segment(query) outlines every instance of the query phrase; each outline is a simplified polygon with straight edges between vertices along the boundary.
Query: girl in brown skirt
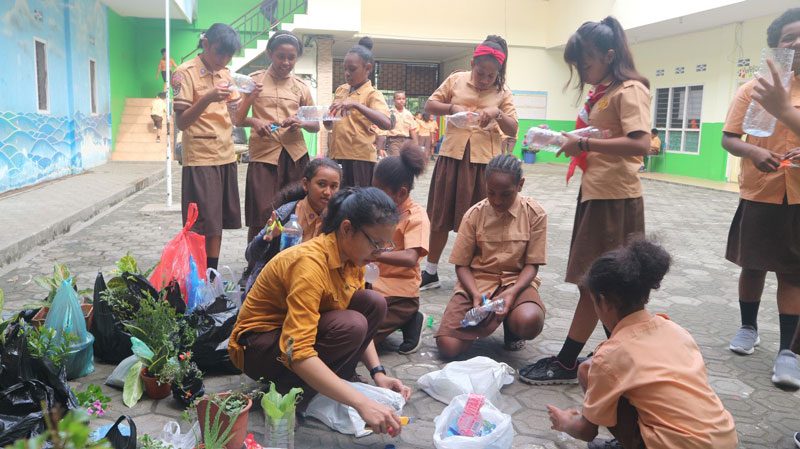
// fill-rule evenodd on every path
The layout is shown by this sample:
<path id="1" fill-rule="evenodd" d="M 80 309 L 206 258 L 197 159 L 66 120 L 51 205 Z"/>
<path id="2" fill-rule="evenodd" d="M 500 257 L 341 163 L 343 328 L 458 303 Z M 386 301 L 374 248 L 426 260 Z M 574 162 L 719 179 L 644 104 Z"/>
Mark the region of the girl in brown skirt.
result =
<path id="1" fill-rule="evenodd" d="M 500 130 L 507 135 L 517 135 L 518 123 L 511 92 L 505 84 L 508 51 L 506 41 L 499 36 L 491 35 L 474 51 L 470 72 L 453 72 L 431 96 L 425 105 L 425 112 L 434 115 L 451 115 L 465 110 L 480 113 L 480 129 L 462 129 L 449 125 L 434 168 L 428 197 L 427 210 L 431 223 L 430 251 L 425 269 L 422 274 L 421 290 L 440 287 L 437 271 L 437 264 L 447 242 L 449 231 L 457 231 L 465 212 L 473 205 L 486 197 L 484 178 L 486 165 L 494 156 L 501 154 Z M 493 120 L 498 125 L 485 129 Z"/>
<path id="2" fill-rule="evenodd" d="M 581 93 L 586 83 L 592 85 L 587 100 L 578 117 L 576 128 L 592 126 L 612 132 L 609 139 L 579 138 L 565 133 L 567 142 L 560 151 L 572 157 L 568 178 L 578 165 L 583 169 L 574 223 L 566 277 L 566 282 L 578 284 L 580 296 L 567 338 L 558 355 L 544 358 L 519 370 L 521 380 L 532 384 L 577 383 L 578 355 L 599 322 L 590 295 L 580 280 L 593 261 L 604 253 L 622 246 L 633 236 L 645 233 L 644 208 L 638 170 L 650 147 L 650 97 L 647 79 L 636 71 L 623 29 L 615 18 L 608 17 L 599 22 L 586 22 L 570 38 L 565 49 L 564 57 L 571 70 L 576 69 L 579 76 L 577 87 Z"/>
<path id="3" fill-rule="evenodd" d="M 343 171 L 342 186 L 371 186 L 376 159 L 376 151 L 374 147 L 375 135 L 370 129 L 372 124 L 383 130 L 390 130 L 393 126 L 388 106 L 382 93 L 373 87 L 368 77 L 373 68 L 374 58 L 371 51 L 373 44 L 371 37 L 362 37 L 358 44 L 349 50 L 344 60 L 345 79 L 347 83 L 338 87 L 334 95 L 334 101 L 330 108 L 331 115 L 341 115 L 341 120 L 324 122 L 326 129 L 334 131 L 330 146 L 330 157 L 341 165 Z"/>
<path id="4" fill-rule="evenodd" d="M 275 33 L 267 42 L 267 55 L 271 61 L 269 69 L 254 72 L 250 75 L 257 84 L 257 90 L 246 96 L 238 112 L 239 122 L 252 128 L 249 141 L 250 160 L 247 171 L 245 201 L 245 221 L 248 228 L 248 241 L 252 241 L 266 223 L 273 210 L 273 201 L 278 191 L 290 183 L 299 181 L 309 160 L 308 151 L 303 136 L 302 130 L 315 133 L 319 131 L 319 122 L 301 122 L 297 116 L 299 107 L 313 105 L 313 99 L 309 88 L 300 78 L 292 74 L 296 61 L 302 54 L 303 46 L 293 33 L 282 30 Z M 252 267 L 251 263 L 243 275 L 243 280 L 247 278 Z M 253 111 L 252 117 L 247 117 L 251 104 Z"/>
<path id="5" fill-rule="evenodd" d="M 463 217 L 449 261 L 456 265 L 457 282 L 454 295 L 448 304 L 435 337 L 440 355 L 444 358 L 453 358 L 467 350 L 476 339 L 487 337 L 502 323 L 505 331 L 505 349 L 510 350 L 521 350 L 525 341 L 533 339 L 541 332 L 545 317 L 545 307 L 538 294 L 540 281 L 537 277 L 539 266 L 546 264 L 546 213 L 534 199 L 518 195 L 524 183 L 521 162 L 512 155 L 500 155 L 491 160 L 485 170 L 485 185 L 488 197 L 471 207 Z M 484 298 L 488 301 L 503 299 L 504 311 L 491 314 L 476 326 L 465 327 L 460 323 L 468 311 L 483 304 Z"/>

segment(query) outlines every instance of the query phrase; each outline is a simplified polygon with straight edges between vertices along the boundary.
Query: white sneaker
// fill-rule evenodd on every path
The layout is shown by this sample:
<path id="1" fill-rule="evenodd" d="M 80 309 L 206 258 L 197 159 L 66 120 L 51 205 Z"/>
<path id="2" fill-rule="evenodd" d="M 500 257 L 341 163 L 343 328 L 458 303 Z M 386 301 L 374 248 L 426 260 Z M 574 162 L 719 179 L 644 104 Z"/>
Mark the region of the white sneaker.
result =
<path id="1" fill-rule="evenodd" d="M 731 351 L 743 355 L 749 355 L 754 352 L 754 348 L 760 344 L 760 338 L 757 331 L 754 327 L 747 325 L 743 325 L 731 341 L 729 347 Z"/>
<path id="2" fill-rule="evenodd" d="M 800 389 L 800 367 L 794 353 L 791 350 L 785 349 L 780 351 L 776 358 L 773 370 L 772 380 L 775 385 L 794 389 Z"/>

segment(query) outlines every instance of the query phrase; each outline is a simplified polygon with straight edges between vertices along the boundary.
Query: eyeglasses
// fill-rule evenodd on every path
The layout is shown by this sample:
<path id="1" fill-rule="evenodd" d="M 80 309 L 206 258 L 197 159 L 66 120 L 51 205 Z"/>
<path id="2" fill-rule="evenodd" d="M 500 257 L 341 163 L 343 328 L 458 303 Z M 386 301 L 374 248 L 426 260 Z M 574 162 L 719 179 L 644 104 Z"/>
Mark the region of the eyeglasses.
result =
<path id="1" fill-rule="evenodd" d="M 378 253 L 391 251 L 395 249 L 395 244 L 391 240 L 388 242 L 388 246 L 382 247 L 377 244 L 361 227 L 360 230 L 368 240 L 373 247 L 375 248 L 374 253 Z"/>

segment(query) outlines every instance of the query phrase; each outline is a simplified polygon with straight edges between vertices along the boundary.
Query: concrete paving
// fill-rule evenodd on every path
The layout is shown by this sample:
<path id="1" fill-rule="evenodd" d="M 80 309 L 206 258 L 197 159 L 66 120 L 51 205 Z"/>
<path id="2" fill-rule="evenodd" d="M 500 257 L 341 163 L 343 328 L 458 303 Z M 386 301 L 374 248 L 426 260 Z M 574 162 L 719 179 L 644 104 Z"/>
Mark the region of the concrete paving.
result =
<path id="1" fill-rule="evenodd" d="M 728 350 L 728 341 L 738 328 L 737 277 L 740 269 L 723 258 L 729 224 L 739 200 L 735 193 L 646 180 L 644 184 L 647 231 L 657 236 L 674 257 L 674 264 L 661 289 L 652 295 L 649 310 L 665 313 L 692 333 L 704 355 L 712 385 L 734 416 L 742 448 L 792 448 L 791 434 L 800 428 L 800 394 L 776 389 L 769 380 L 778 342 L 775 276 L 768 276 L 759 322 L 762 344 L 752 356 L 737 356 Z M 0 267 L 0 286 L 6 293 L 6 310 L 16 310 L 45 292 L 31 282 L 31 277 L 50 273 L 55 260 L 67 264 L 78 277 L 79 288 L 91 287 L 97 271 L 108 272 L 125 252 L 130 250 L 142 266 L 150 266 L 158 260 L 163 247 L 181 228 L 180 215 L 162 209 L 164 184 L 160 182 L 132 196 L 52 242 L 26 252 L 17 262 Z M 518 353 L 503 351 L 501 331 L 477 343 L 464 358 L 485 354 L 515 368 L 558 351 L 567 332 L 577 299 L 577 288 L 563 281 L 579 182 L 576 178 L 565 188 L 564 165 L 537 164 L 525 166 L 526 183 L 522 192 L 537 199 L 548 212 L 548 265 L 541 267 L 541 295 L 549 310 L 543 334 Z M 452 292 L 455 276 L 452 265 L 443 262 L 440 267 L 443 288 L 421 293 L 422 310 L 437 321 L 425 333 L 423 345 L 417 353 L 405 356 L 394 352 L 401 339 L 391 335 L 380 357 L 390 374 L 399 377 L 415 390 L 403 414 L 417 419 L 397 438 L 370 436 L 358 439 L 331 431 L 317 421 L 309 418 L 298 430 L 295 441 L 298 448 L 381 448 L 390 443 L 399 448 L 432 448 L 433 419 L 446 407 L 415 387 L 418 377 L 441 366 L 432 336 Z M 550 428 L 545 405 L 579 407 L 582 395 L 578 386 L 532 387 L 517 381 L 503 389 L 503 411 L 512 415 L 516 433 L 514 448 L 582 448 L 586 445 Z M 134 417 L 140 432 L 156 435 L 169 419 L 179 419 L 180 411 L 171 399 L 158 401 L 144 400 L 131 410 L 123 405 L 118 390 L 102 387 L 113 399 L 109 420 L 98 419 L 96 425 L 106 424 L 123 412 Z M 225 232 L 220 263 L 230 265 L 238 275 L 243 267 L 246 229 Z M 207 376 L 206 391 L 218 391 L 239 386 L 246 376 Z M 100 384 L 114 367 L 97 363 L 95 373 L 73 383 L 83 390 L 88 383 Z M 431 167 L 419 181 L 413 195 L 422 206 L 426 204 Z M 250 414 L 250 428 L 259 442 L 264 429 L 263 414 L 259 409 Z M 601 328 L 590 339 L 586 353 L 604 339 Z M 246 166 L 242 165 L 239 174 L 243 201 Z M 446 261 L 456 235 L 452 234 L 442 261 Z M 176 175 L 175 190 L 178 204 L 180 177 Z"/>

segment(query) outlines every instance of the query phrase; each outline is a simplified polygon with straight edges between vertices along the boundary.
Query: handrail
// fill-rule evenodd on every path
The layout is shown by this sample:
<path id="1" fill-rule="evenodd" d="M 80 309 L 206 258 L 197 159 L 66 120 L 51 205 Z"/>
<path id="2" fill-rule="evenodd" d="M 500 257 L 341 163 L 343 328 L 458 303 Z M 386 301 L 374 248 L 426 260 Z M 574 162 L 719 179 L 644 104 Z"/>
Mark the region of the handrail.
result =
<path id="1" fill-rule="evenodd" d="M 307 7 L 308 0 L 264 0 L 256 5 L 229 24 L 237 33 L 240 40 L 242 51 L 249 45 L 265 34 L 267 34 L 283 22 L 284 19 L 296 13 L 304 7 Z M 181 64 L 194 55 L 200 49 L 196 47 L 193 51 L 181 58 Z M 281 14 L 279 19 L 276 14 Z"/>

